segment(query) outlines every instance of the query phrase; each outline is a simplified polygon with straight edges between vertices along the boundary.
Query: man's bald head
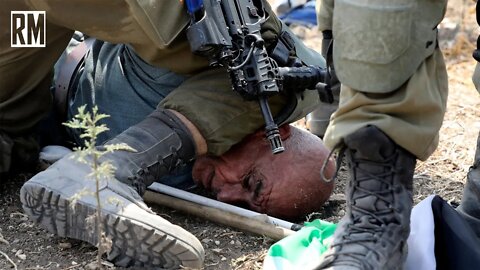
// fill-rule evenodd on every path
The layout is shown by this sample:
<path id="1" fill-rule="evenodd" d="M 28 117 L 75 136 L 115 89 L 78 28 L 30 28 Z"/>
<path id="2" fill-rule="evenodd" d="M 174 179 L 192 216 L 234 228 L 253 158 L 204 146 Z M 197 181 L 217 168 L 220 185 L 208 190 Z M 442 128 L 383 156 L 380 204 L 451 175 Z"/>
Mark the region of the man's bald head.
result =
<path id="1" fill-rule="evenodd" d="M 220 157 L 199 157 L 195 163 L 193 170 L 193 177 L 195 181 L 214 193 L 219 201 L 244 206 L 253 210 L 273 216 L 292 220 L 304 218 L 309 213 L 320 210 L 321 206 L 330 196 L 333 189 L 333 182 L 326 182 L 321 176 L 322 166 L 329 153 L 321 139 L 310 133 L 285 124 L 280 130 L 286 151 L 276 155 L 272 155 L 269 143 L 265 140 L 263 129 L 249 136 Z M 334 160 L 330 160 L 325 168 L 324 175 L 329 178 L 333 175 L 335 168 Z"/>

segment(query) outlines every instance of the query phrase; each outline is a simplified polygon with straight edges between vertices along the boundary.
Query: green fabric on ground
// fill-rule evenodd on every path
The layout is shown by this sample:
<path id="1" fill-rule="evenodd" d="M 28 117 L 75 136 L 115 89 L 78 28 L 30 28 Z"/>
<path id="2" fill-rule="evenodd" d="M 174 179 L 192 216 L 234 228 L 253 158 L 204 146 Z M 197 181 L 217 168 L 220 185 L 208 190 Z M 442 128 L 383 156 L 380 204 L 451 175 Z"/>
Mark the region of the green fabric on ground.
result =
<path id="1" fill-rule="evenodd" d="M 326 251 L 331 240 L 337 225 L 333 223 L 328 222 L 317 219 L 311 222 L 306 222 L 304 228 L 294 234 L 283 239 L 271 246 L 265 259 L 263 268 L 264 270 L 295 269 L 303 269 L 311 260 L 311 258 L 320 257 L 322 253 Z"/>

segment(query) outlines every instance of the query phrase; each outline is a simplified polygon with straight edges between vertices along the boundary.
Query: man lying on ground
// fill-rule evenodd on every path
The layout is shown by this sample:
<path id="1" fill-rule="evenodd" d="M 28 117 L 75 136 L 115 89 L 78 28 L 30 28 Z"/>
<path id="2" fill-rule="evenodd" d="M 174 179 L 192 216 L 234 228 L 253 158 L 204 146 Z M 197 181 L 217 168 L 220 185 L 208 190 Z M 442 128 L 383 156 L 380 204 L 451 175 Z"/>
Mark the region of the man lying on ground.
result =
<path id="1" fill-rule="evenodd" d="M 11 35 L 9 27 L 0 29 L 0 149 L 2 172 L 35 159 L 38 149 L 32 135 L 40 120 L 51 108 L 49 86 L 58 84 L 59 77 L 52 79 L 51 70 L 72 36 L 73 30 L 79 30 L 96 39 L 83 59 L 83 63 L 59 88 L 68 88 L 67 102 L 69 110 L 85 103 L 90 110 L 94 104 L 118 122 L 110 125 L 112 133 L 105 138 L 105 144 L 125 143 L 135 148 L 137 152 L 118 151 L 104 156 L 118 168 L 114 178 L 106 180 L 100 193 L 102 200 L 117 199 L 119 204 L 104 204 L 101 221 L 113 243 L 108 259 L 120 266 L 176 268 L 180 266 L 199 268 L 203 264 L 204 251 L 200 242 L 187 231 L 170 223 L 154 213 L 143 203 L 142 196 L 147 186 L 163 177 L 179 173 L 198 157 L 206 154 L 220 156 L 245 137 L 264 126 L 264 121 L 257 101 L 246 101 L 231 89 L 231 82 L 225 69 L 209 67 L 207 60 L 191 53 L 185 33 L 189 20 L 182 2 L 176 1 L 109 1 L 105 2 L 77 1 L 60 2 L 47 0 L 31 1 L 6 1 L 0 12 L 0 24 L 7 26 L 10 12 L 17 10 L 46 10 L 47 38 L 45 48 L 10 48 L 8 41 Z M 88 225 L 87 217 L 94 213 L 97 203 L 92 196 L 83 196 L 77 201 L 71 197 L 85 189 L 94 190 L 94 184 L 84 178 L 91 169 L 66 156 L 31 179 L 21 189 L 21 199 L 24 208 L 31 218 L 38 221 L 52 233 L 97 244 L 99 240 Z M 269 104 L 278 124 L 290 123 L 303 117 L 318 104 L 318 94 L 313 91 L 286 91 L 269 98 Z M 267 21 L 262 26 L 262 36 L 268 49 L 276 45 L 281 34 L 287 30 L 264 2 Z M 295 47 L 291 54 L 306 64 L 323 65 L 324 60 L 293 37 Z"/>

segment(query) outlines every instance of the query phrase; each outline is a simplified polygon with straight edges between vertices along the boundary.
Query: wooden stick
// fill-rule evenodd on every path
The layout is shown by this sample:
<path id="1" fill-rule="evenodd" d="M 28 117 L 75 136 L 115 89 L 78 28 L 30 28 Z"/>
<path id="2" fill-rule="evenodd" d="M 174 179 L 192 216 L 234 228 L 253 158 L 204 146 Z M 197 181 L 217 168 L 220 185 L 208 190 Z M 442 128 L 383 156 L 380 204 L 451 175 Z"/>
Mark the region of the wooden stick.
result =
<path id="1" fill-rule="evenodd" d="M 294 231 L 273 225 L 253 218 L 249 218 L 233 213 L 207 206 L 197 204 L 173 197 L 159 193 L 150 191 L 147 190 L 143 198 L 147 202 L 153 203 L 175 209 L 207 219 L 211 221 L 252 233 L 269 237 L 275 240 L 279 240 L 294 233 Z"/>

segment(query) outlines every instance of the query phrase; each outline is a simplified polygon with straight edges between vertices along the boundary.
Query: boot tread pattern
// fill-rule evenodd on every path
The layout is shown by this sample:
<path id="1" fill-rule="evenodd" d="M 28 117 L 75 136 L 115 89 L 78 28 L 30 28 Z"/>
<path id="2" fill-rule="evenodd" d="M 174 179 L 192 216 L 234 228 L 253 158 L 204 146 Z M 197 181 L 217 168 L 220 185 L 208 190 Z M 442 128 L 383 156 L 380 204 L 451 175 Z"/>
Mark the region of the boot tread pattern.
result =
<path id="1" fill-rule="evenodd" d="M 178 269 L 181 265 L 189 267 L 198 265 L 198 256 L 178 242 L 175 238 L 145 224 L 125 218 L 115 214 L 102 212 L 103 225 L 107 236 L 112 239 L 112 248 L 108 256 L 108 260 L 121 267 L 134 266 L 161 269 Z M 88 205 L 76 203 L 73 210 L 70 204 L 70 200 L 53 191 L 46 190 L 43 186 L 30 186 L 21 193 L 23 209 L 34 221 L 40 224 L 51 233 L 64 237 L 72 238 L 85 241 L 95 246 L 99 243 L 95 226 L 87 224 L 87 218 L 96 214 L 96 209 Z"/>

